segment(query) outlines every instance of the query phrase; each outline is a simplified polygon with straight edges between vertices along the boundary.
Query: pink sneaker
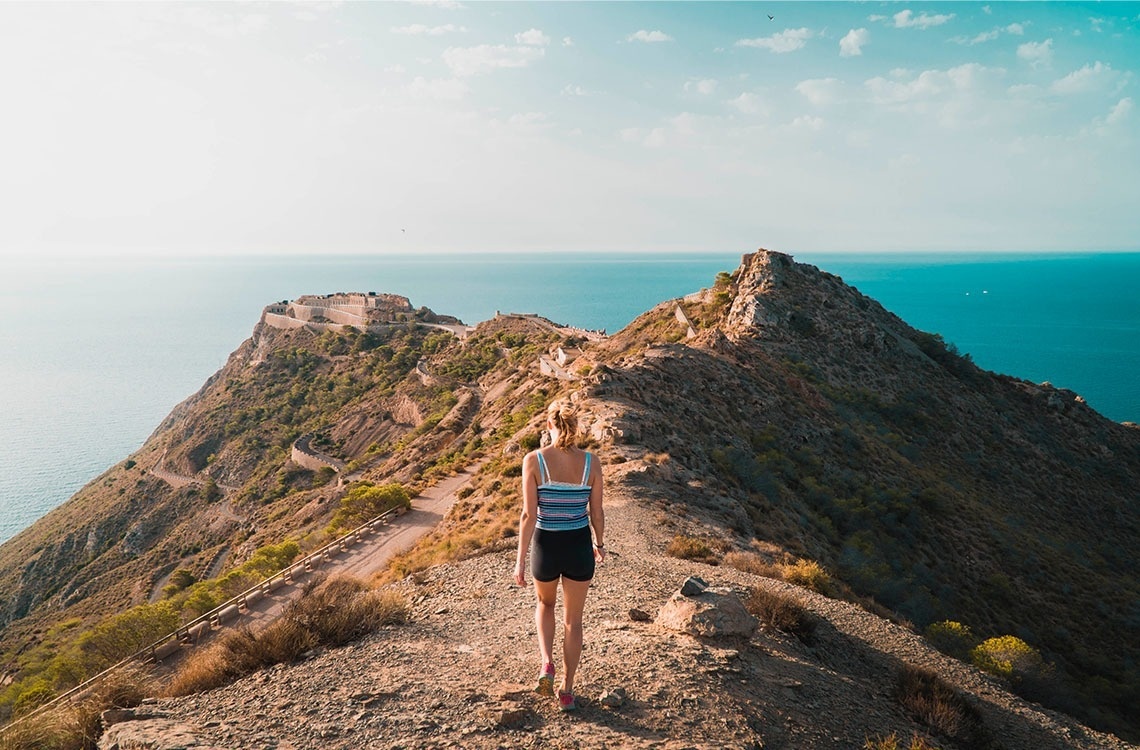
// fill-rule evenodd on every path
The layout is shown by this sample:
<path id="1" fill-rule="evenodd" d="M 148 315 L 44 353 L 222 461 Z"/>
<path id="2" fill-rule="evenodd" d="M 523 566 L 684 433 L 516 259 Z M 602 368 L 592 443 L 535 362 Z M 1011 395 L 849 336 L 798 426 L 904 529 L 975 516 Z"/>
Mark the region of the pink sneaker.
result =
<path id="1" fill-rule="evenodd" d="M 559 707 L 561 711 L 566 712 L 576 711 L 578 708 L 574 694 L 571 692 L 560 690 L 558 692 L 558 697 Z"/>
<path id="2" fill-rule="evenodd" d="M 554 687 L 555 669 L 553 663 L 546 663 L 539 675 L 535 692 L 544 695 L 554 695 Z"/>

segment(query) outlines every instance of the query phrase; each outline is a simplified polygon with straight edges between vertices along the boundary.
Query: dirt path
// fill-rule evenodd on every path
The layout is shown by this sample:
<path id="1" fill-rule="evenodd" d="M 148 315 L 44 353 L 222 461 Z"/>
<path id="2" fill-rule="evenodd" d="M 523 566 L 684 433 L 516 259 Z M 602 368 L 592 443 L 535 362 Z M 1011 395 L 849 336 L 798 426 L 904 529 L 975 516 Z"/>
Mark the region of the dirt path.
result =
<path id="1" fill-rule="evenodd" d="M 321 565 L 313 567 L 311 571 L 298 571 L 289 581 L 241 612 L 239 616 L 226 622 L 223 627 L 245 626 L 257 631 L 267 626 L 279 617 L 288 605 L 300 592 L 308 580 L 317 573 L 348 575 L 367 580 L 382 569 L 393 556 L 406 550 L 444 518 L 457 498 L 457 492 L 471 480 L 480 466 L 475 465 L 428 488 L 412 500 L 412 509 L 393 521 L 344 548 Z M 172 669 L 190 650 L 184 649 L 164 659 L 163 670 Z M 201 635 L 195 645 L 200 646 L 209 643 L 223 628 L 215 628 Z"/>

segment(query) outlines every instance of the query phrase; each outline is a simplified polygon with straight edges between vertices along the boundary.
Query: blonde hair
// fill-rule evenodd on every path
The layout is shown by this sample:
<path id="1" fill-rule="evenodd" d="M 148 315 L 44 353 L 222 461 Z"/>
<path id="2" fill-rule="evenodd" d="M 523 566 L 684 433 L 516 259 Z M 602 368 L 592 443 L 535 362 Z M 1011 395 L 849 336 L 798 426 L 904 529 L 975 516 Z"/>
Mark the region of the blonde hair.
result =
<path id="1" fill-rule="evenodd" d="M 557 431 L 556 441 L 552 444 L 558 448 L 568 448 L 574 446 L 578 429 L 577 408 L 567 400 L 561 399 L 554 402 L 548 407 L 547 414 L 548 418 Z"/>

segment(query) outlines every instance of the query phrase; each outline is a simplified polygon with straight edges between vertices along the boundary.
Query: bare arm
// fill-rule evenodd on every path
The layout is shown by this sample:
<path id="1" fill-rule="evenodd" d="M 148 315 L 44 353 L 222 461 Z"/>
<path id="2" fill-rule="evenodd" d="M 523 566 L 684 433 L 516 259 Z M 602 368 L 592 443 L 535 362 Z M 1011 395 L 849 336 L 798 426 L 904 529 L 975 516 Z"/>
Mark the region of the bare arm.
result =
<path id="1" fill-rule="evenodd" d="M 523 498 L 519 529 L 519 540 L 514 575 L 514 579 L 517 585 L 521 586 L 525 585 L 525 578 L 524 574 L 527 554 L 529 550 L 534 533 L 537 517 L 537 489 L 538 481 L 537 460 L 533 452 L 524 457 L 522 469 L 522 492 Z"/>
<path id="2" fill-rule="evenodd" d="M 591 486 L 591 491 L 588 508 L 590 523 L 593 529 L 595 556 L 598 560 L 603 559 L 605 554 L 604 543 L 604 537 L 605 519 L 603 505 L 603 478 L 599 461 L 593 460 L 591 468 L 591 475 L 589 479 Z"/>

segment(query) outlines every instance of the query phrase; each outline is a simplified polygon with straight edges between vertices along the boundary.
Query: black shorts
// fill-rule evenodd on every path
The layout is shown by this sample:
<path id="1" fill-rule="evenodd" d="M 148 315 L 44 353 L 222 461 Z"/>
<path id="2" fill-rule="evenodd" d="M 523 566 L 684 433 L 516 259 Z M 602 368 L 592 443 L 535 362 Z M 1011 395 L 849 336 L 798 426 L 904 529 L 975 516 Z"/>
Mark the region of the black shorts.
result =
<path id="1" fill-rule="evenodd" d="M 595 570 L 595 561 L 593 553 L 592 538 L 589 527 L 566 531 L 551 531 L 535 528 L 531 552 L 531 571 L 534 579 L 543 582 L 551 582 L 563 577 L 576 581 L 583 582 L 592 580 Z"/>

